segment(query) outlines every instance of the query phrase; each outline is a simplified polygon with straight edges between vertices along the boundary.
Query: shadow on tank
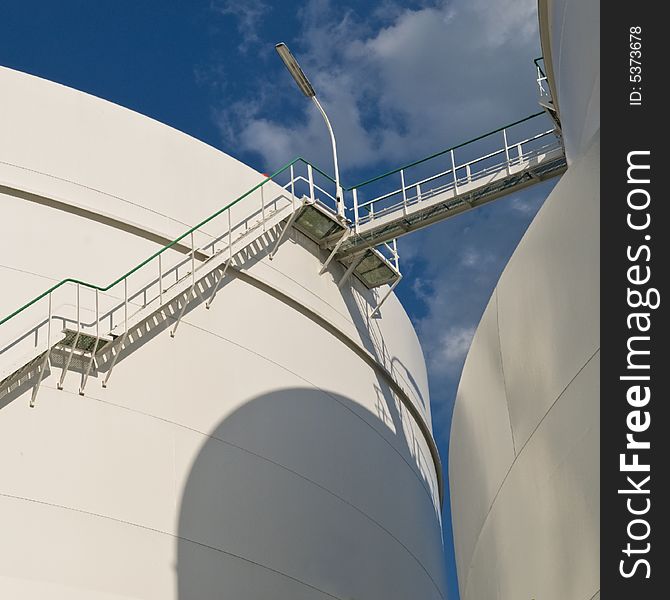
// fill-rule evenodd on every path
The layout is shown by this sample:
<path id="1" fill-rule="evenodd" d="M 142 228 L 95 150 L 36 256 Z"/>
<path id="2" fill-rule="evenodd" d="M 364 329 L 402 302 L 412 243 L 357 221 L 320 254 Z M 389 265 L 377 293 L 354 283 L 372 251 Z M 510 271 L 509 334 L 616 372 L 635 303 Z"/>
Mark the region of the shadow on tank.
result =
<path id="1" fill-rule="evenodd" d="M 253 399 L 225 418 L 195 454 L 182 498 L 179 516 L 177 559 L 179 600 L 231 599 L 238 600 L 327 598 L 381 600 L 414 598 L 439 599 L 444 588 L 442 548 L 439 519 L 403 433 L 395 435 L 392 426 L 350 399 L 320 389 L 282 389 Z M 384 393 L 389 411 L 397 410 L 393 398 Z"/>

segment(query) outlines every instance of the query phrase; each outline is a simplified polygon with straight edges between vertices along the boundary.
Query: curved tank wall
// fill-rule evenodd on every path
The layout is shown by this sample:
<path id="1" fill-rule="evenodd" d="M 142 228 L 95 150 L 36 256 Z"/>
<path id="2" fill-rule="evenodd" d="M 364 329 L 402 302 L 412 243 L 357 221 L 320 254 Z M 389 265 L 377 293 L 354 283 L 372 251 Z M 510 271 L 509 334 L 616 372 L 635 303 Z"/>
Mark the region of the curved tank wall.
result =
<path id="1" fill-rule="evenodd" d="M 578 0 L 539 0 L 538 9 L 543 52 L 552 90 L 552 95 L 556 99 L 560 116 L 568 164 L 582 156 L 590 146 L 593 136 L 598 132 L 600 125 L 600 6 L 598 2 Z"/>
<path id="2" fill-rule="evenodd" d="M 599 208 L 598 11 L 596 2 L 554 1 L 539 3 L 544 59 L 551 57 L 565 142 L 570 165 L 535 218 L 503 272 L 475 334 L 459 384 L 452 422 L 449 461 L 449 480 L 459 588 L 462 600 L 512 600 L 538 598 L 546 600 L 590 600 L 599 598 Z"/>
<path id="3" fill-rule="evenodd" d="M 445 598 L 437 475 L 428 444 L 403 402 L 412 402 L 430 427 L 428 386 L 423 355 L 410 321 L 394 295 L 384 305 L 379 319 L 367 318 L 372 295 L 355 280 L 341 292 L 336 285 L 343 268 L 334 264 L 320 277 L 323 254 L 315 244 L 294 230 L 270 263 L 263 242 L 221 286 L 209 311 L 200 297 L 191 303 L 174 339 L 165 331 L 169 323 L 154 323 L 123 352 L 107 389 L 100 388 L 100 374 L 95 371 L 83 397 L 77 393 L 82 372 L 72 368 L 58 391 L 59 367 L 45 375 L 34 410 L 29 408 L 30 386 L 14 389 L 0 399 L 0 596 L 10 598 L 151 598 L 206 599 L 215 598 Z M 0 313 L 4 316 L 66 275 L 104 285 L 159 248 L 158 241 L 172 238 L 264 178 L 235 159 L 166 126 L 91 96 L 8 69 L 0 69 L 0 208 L 6 227 L 0 242 L 2 289 Z M 15 347 L 32 343 L 20 325 L 0 328 L 0 366 L 5 370 Z M 242 220 L 255 210 L 254 199 L 236 206 L 235 218 Z"/>

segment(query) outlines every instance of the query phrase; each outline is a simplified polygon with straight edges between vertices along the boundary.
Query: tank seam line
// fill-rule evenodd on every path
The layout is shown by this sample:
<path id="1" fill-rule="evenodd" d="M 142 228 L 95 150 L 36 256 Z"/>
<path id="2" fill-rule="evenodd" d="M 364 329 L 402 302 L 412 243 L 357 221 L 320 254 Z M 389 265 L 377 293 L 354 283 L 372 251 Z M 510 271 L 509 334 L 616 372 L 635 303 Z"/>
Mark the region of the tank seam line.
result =
<path id="1" fill-rule="evenodd" d="M 332 309 L 335 313 L 343 318 L 347 325 L 352 327 L 355 332 L 360 335 L 362 333 L 355 324 L 347 319 L 346 315 L 342 313 L 329 302 L 315 294 L 310 290 L 291 277 L 260 259 L 256 264 L 261 266 L 268 267 L 306 291 Z M 328 322 L 330 326 L 336 329 L 349 339 L 354 344 L 360 347 L 363 352 L 370 353 L 380 368 L 386 369 L 386 367 L 372 355 L 371 351 L 367 349 L 364 345 L 358 343 L 350 333 L 346 332 L 344 328 L 317 312 L 317 310 L 304 305 L 305 309 L 313 313 L 323 320 Z M 253 275 L 246 269 L 235 269 L 243 277 L 247 277 L 273 289 L 278 293 L 288 297 L 294 301 L 299 302 L 277 287 L 255 275 Z M 411 389 L 412 387 L 402 374 L 394 370 L 388 371 L 392 378 L 398 377 L 406 385 Z M 417 402 L 423 406 L 423 402 L 414 391 L 404 393 L 407 395 L 411 394 Z M 421 419 L 428 420 L 422 414 Z M 361 295 L 360 290 L 356 290 L 360 297 Z M 303 246 L 298 240 L 297 244 Z"/>
<path id="2" fill-rule="evenodd" d="M 193 427 L 155 415 L 124 406 L 90 395 L 86 397 L 103 404 L 160 421 L 192 432 L 231 447 L 267 462 L 305 481 L 340 501 L 354 510 L 378 527 L 401 546 L 415 561 L 424 571 L 440 595 L 444 599 L 442 592 L 430 573 L 421 560 L 398 538 L 392 532 L 362 509 L 350 501 L 321 484 L 295 470 L 266 456 L 222 438 L 202 431 Z M 67 390 L 62 390 L 68 395 L 75 397 L 74 393 Z M 316 388 L 325 395 L 330 396 L 327 392 Z M 44 386 L 54 390 L 54 386 Z M 431 504 L 433 499 L 429 497 Z"/>
<path id="3" fill-rule="evenodd" d="M 16 500 L 25 501 L 99 518 L 123 524 L 170 537 L 200 546 L 238 559 L 270 571 L 314 590 L 337 600 L 345 600 L 343 597 L 337 596 L 303 580 L 279 570 L 254 560 L 214 546 L 193 539 L 178 535 L 153 527 L 107 515 L 78 508 L 26 497 L 0 492 L 0 496 Z"/>
<path id="4" fill-rule="evenodd" d="M 516 446 L 509 402 L 509 398 L 506 381 L 502 349 L 502 342 L 500 332 L 499 305 L 498 298 L 498 290 L 497 286 L 494 292 L 495 296 L 496 310 L 496 330 L 497 332 L 500 364 L 503 381 L 503 388 L 511 435 L 514 456 L 517 456 Z"/>
<path id="5" fill-rule="evenodd" d="M 335 312 L 340 317 L 348 324 L 355 328 L 355 325 L 349 321 L 346 314 L 342 312 L 336 307 L 325 299 L 321 297 L 310 289 L 279 269 L 269 264 L 262 260 L 258 260 L 257 264 L 268 268 L 276 274 L 283 277 L 293 283 L 306 292 L 312 297 L 320 301 Z M 299 242 L 294 242 L 303 247 L 305 247 Z"/>
<path id="6" fill-rule="evenodd" d="M 441 461 L 437 447 L 430 428 L 420 411 L 413 403 L 408 394 L 387 368 L 378 361 L 374 355 L 327 318 L 313 309 L 302 304 L 288 293 L 276 288 L 262 279 L 243 270 L 234 269 L 240 279 L 245 282 L 272 295 L 287 305 L 329 331 L 341 342 L 366 362 L 389 383 L 411 415 L 424 438 L 430 452 L 437 481 L 439 501 L 441 505 L 443 498 L 443 475 L 441 471 Z M 212 333 L 204 329 L 198 328 L 208 333 Z"/>
<path id="7" fill-rule="evenodd" d="M 410 468 L 432 502 L 432 496 L 430 491 L 422 477 L 403 455 L 371 424 L 365 419 L 349 408 L 343 405 L 329 393 L 302 376 L 283 365 L 250 348 L 223 336 L 193 324 L 188 319 L 182 319 L 185 325 L 214 336 L 245 350 L 269 362 L 299 378 L 313 387 L 320 390 L 349 411 L 376 433 Z M 392 384 L 390 389 L 399 395 L 407 394 L 395 380 L 390 372 L 386 373 L 386 369 L 365 349 L 358 346 L 354 339 L 350 342 L 357 346 L 359 351 L 351 347 L 354 353 L 365 360 L 361 353 L 365 353 L 368 363 L 377 371 L 383 374 L 385 379 Z M 318 318 L 350 340 L 349 336 L 335 325 L 329 322 L 326 318 L 314 313 Z M 419 419 L 408 410 L 410 416 L 419 429 L 422 429 Z M 438 471 L 439 463 L 433 461 L 435 474 L 439 488 L 439 475 Z M 255 280 L 253 276 L 240 272 L 242 282 L 247 278 Z M 430 441 L 426 439 L 427 444 L 430 451 Z M 276 290 L 279 294 L 285 295 L 282 291 Z M 423 438 L 428 437 L 421 431 Z M 406 401 L 412 403 L 408 396 Z M 313 312 L 308 307 L 304 309 Z M 261 285 L 268 285 L 260 281 Z M 401 400 L 401 405 L 406 403 Z M 349 343 L 344 345 L 350 347 Z"/>
<path id="8" fill-rule="evenodd" d="M 351 327 L 358 335 L 362 333 L 355 324 L 348 319 L 347 315 L 338 308 L 325 299 L 321 297 L 292 277 L 270 264 L 260 259 L 255 265 L 268 268 L 277 275 L 282 277 L 291 282 L 306 292 L 312 297 L 321 302 L 327 307 L 333 310 L 338 316 L 342 318 L 344 323 Z M 407 386 L 412 387 L 402 374 L 394 370 L 393 375 L 399 377 Z M 345 332 L 343 327 L 333 324 L 333 326 L 342 330 L 345 335 L 352 337 L 351 334 Z M 418 402 L 422 404 L 421 399 L 416 398 L 416 394 L 412 392 L 412 394 Z M 294 242 L 303 247 L 300 241 Z M 361 296 L 360 290 L 355 291 Z M 245 268 L 245 273 L 248 274 Z"/>
<path id="9" fill-rule="evenodd" d="M 343 404 L 330 393 L 298 373 L 266 356 L 238 342 L 216 333 L 200 327 L 184 319 L 182 324 L 224 341 L 248 352 L 270 363 L 301 380 L 313 388 L 318 390 L 354 416 L 372 430 L 406 465 L 414 475 L 419 482 L 422 488 L 430 500 L 433 501 L 430 491 L 422 477 L 412 465 L 385 437 L 380 431 L 364 418 L 353 410 Z M 172 422 L 162 417 L 113 403 L 87 394 L 87 396 L 108 404 L 134 412 L 168 422 Z M 44 382 L 45 387 L 54 388 Z"/>
<path id="10" fill-rule="evenodd" d="M 127 199 L 81 183 L 76 181 L 64 178 L 28 167 L 0 160 L 0 164 L 6 165 L 15 168 L 28 172 L 33 173 L 59 181 L 73 185 L 86 190 L 94 192 L 107 197 L 115 199 L 146 211 L 184 226 L 190 227 L 190 225 L 173 217 Z"/>
<path id="11" fill-rule="evenodd" d="M 469 586 L 472 567 L 472 557 L 475 553 L 480 540 L 482 533 L 490 515 L 496 500 L 513 468 L 517 461 L 539 427 L 572 383 L 589 364 L 601 349 L 599 345 L 594 352 L 570 380 L 552 403 L 522 446 L 509 467 L 489 506 L 488 510 L 478 534 L 470 559 L 464 592 L 466 592 Z"/>
<path id="12" fill-rule="evenodd" d="M 207 330 L 184 320 L 185 324 L 204 333 L 208 334 L 225 341 L 249 352 L 269 362 L 300 379 L 312 387 L 319 390 L 330 398 L 343 408 L 349 412 L 362 422 L 378 435 L 382 441 L 388 445 L 406 464 L 418 480 L 426 493 L 432 501 L 432 497 L 429 490 L 426 486 L 420 475 L 416 470 L 402 454 L 369 422 L 350 408 L 344 405 L 331 394 L 305 377 L 268 357 L 263 355 L 248 347 L 214 332 Z"/>

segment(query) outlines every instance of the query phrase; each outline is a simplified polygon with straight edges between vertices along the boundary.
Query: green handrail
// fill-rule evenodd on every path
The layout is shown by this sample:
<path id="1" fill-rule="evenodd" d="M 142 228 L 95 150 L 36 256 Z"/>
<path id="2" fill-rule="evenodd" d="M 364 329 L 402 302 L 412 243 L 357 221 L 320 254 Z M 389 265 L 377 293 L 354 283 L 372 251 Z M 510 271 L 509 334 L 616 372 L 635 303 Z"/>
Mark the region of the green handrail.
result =
<path id="1" fill-rule="evenodd" d="M 416 161 L 405 165 L 383 174 L 365 181 L 349 188 L 343 188 L 347 191 L 359 188 L 404 170 L 423 163 L 462 147 L 485 138 L 489 136 L 532 119 L 541 115 L 546 114 L 544 111 L 540 111 L 517 121 L 510 123 L 499 128 L 438 152 Z"/>
<path id="2" fill-rule="evenodd" d="M 253 187 L 230 203 L 223 207 L 164 246 L 123 275 L 119 277 L 108 285 L 103 287 L 73 278 L 67 278 L 62 280 L 28 302 L 1 320 L 0 319 L 0 326 L 63 285 L 67 283 L 75 283 L 96 290 L 103 292 L 107 291 L 140 269 L 152 260 L 171 248 L 187 236 L 194 232 L 233 206 L 277 176 L 298 162 L 310 164 L 299 156 L 282 167 L 257 185 Z"/>
<path id="3" fill-rule="evenodd" d="M 301 157 L 296 157 L 264 180 L 228 204 L 186 231 L 151 255 L 143 261 L 108 285 L 103 287 L 73 278 L 67 278 L 62 280 L 0 320 L 0 326 L 8 321 L 66 283 L 78 284 L 97 291 L 105 292 L 126 279 L 145 265 L 206 224 L 294 165 L 299 162 L 304 163 L 333 183 L 336 181 L 329 175 Z M 447 153 L 451 151 L 487 137 L 491 135 L 544 114 L 544 110 L 482 135 L 398 168 L 363 182 L 351 187 L 343 188 L 347 192 L 379 180 Z"/>

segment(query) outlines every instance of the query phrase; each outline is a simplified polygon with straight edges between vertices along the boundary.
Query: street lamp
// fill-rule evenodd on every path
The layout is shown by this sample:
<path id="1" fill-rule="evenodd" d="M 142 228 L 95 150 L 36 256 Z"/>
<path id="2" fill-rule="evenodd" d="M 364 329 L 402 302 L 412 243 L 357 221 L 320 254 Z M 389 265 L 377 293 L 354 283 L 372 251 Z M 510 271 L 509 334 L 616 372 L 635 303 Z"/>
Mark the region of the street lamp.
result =
<path id="1" fill-rule="evenodd" d="M 335 175 L 336 193 L 336 201 L 338 216 L 344 220 L 345 216 L 342 189 L 341 191 L 338 164 L 336 142 L 333 130 L 327 115 L 316 96 L 316 92 L 287 46 L 283 42 L 275 45 L 276 50 L 291 75 L 300 89 L 306 97 L 311 98 L 323 117 L 329 132 L 331 138 L 333 157 Z"/>

